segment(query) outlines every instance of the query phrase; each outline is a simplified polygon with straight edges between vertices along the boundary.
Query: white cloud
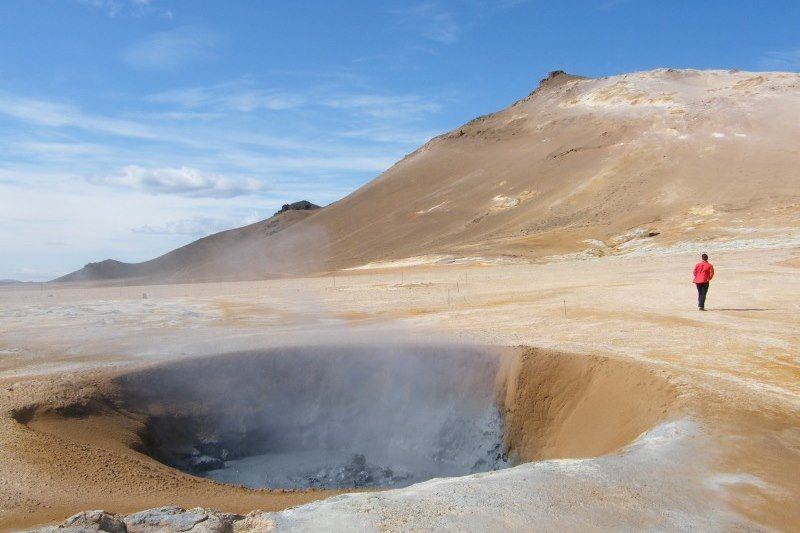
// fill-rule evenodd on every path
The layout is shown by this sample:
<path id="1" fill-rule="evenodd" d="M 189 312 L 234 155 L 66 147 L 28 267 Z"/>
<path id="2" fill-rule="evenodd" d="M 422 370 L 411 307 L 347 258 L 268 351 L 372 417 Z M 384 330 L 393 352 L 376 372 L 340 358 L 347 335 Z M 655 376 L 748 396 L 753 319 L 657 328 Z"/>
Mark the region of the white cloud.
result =
<path id="1" fill-rule="evenodd" d="M 800 70 L 800 48 L 792 50 L 767 52 L 760 62 L 761 67 L 768 70 L 783 71 L 795 71 Z"/>
<path id="2" fill-rule="evenodd" d="M 172 90 L 151 95 L 147 98 L 152 102 L 175 105 L 185 109 L 203 109 L 221 113 L 226 111 L 245 112 L 285 110 L 300 108 L 324 107 L 350 111 L 380 119 L 390 118 L 407 120 L 416 118 L 441 111 L 441 105 L 437 102 L 415 94 L 388 94 L 347 92 L 333 93 L 329 91 L 324 92 L 312 89 L 304 93 L 276 89 L 247 87 L 239 82 L 230 82 L 207 87 L 195 87 Z"/>
<path id="3" fill-rule="evenodd" d="M 38 141 L 26 141 L 16 144 L 17 148 L 23 151 L 34 153 L 40 156 L 57 158 L 64 157 L 80 156 L 82 157 L 99 155 L 108 153 L 109 149 L 107 146 L 100 144 L 77 142 L 60 142 Z"/>
<path id="4" fill-rule="evenodd" d="M 136 190 L 152 194 L 163 194 L 176 195 L 194 198 L 206 197 L 215 198 L 229 198 L 254 194 L 266 190 L 265 185 L 253 178 L 231 178 L 217 174 L 207 173 L 190 167 L 168 168 L 145 168 L 134 164 L 123 168 L 120 173 L 108 176 L 89 178 L 89 182 L 94 184 L 111 186 Z"/>
<path id="5" fill-rule="evenodd" d="M 59 127 L 67 125 L 74 121 L 74 116 L 80 113 L 74 107 L 46 101 L 25 98 L 9 97 L 0 96 L 0 113 L 28 122 L 49 126 Z"/>
<path id="6" fill-rule="evenodd" d="M 214 31 L 192 26 L 183 26 L 170 30 L 154 33 L 128 47 L 125 51 L 124 58 L 129 64 L 136 68 L 146 70 L 169 70 L 187 63 L 192 63 L 213 58 L 216 50 L 221 41 L 220 35 Z"/>
<path id="7" fill-rule="evenodd" d="M 451 44 L 457 41 L 463 28 L 452 12 L 443 9 L 435 2 L 422 2 L 405 9 L 394 11 L 395 14 L 401 17 L 406 26 L 413 29 L 422 36 L 430 40 L 445 44 Z"/>
<path id="8" fill-rule="evenodd" d="M 439 112 L 442 107 L 436 102 L 430 101 L 416 95 L 387 95 L 365 94 L 349 94 L 330 97 L 321 101 L 323 105 L 333 108 L 350 110 L 381 119 L 394 118 L 402 118 L 407 119 L 416 118 L 422 115 Z"/>
<path id="9" fill-rule="evenodd" d="M 481 24 L 484 19 L 494 13 L 511 10 L 529 2 L 529 0 L 464 0 L 457 2 L 446 2 L 442 0 L 423 0 L 412 4 L 408 7 L 390 11 L 399 21 L 402 26 L 412 32 L 426 39 L 442 44 L 449 45 L 459 41 L 464 33 Z M 629 0 L 611 0 L 618 2 Z M 452 4 L 458 4 L 457 8 Z"/>
<path id="10" fill-rule="evenodd" d="M 222 98 L 221 102 L 228 108 L 238 111 L 248 112 L 260 109 L 273 110 L 281 110 L 299 107 L 305 100 L 300 96 L 277 92 L 269 92 L 256 90 L 252 90 L 228 95 Z"/>
<path id="11" fill-rule="evenodd" d="M 137 233 L 153 235 L 174 235 L 205 236 L 237 226 L 237 223 L 230 220 L 203 216 L 194 216 L 192 217 L 170 221 L 163 224 L 157 225 L 146 224 L 132 229 L 133 232 Z"/>
<path id="12" fill-rule="evenodd" d="M 130 15 L 139 16 L 147 14 L 153 11 L 152 8 L 155 2 L 152 0 L 78 0 L 78 3 L 100 9 L 105 10 L 112 18 L 121 15 Z"/>
<path id="13" fill-rule="evenodd" d="M 29 123 L 57 128 L 70 127 L 128 137 L 147 139 L 155 138 L 153 132 L 145 126 L 137 122 L 121 119 L 93 115 L 84 113 L 75 106 L 48 101 L 19 97 L 0 95 L 0 113 Z"/>
<path id="14" fill-rule="evenodd" d="M 205 121 L 224 118 L 222 114 L 218 113 L 208 112 L 180 111 L 165 111 L 161 112 L 156 112 L 138 113 L 137 116 L 155 120 L 182 121 Z"/>
<path id="15" fill-rule="evenodd" d="M 118 156 L 114 148 L 107 145 L 90 142 L 55 140 L 24 139 L 14 142 L 8 143 L 6 152 L 0 149 L 0 158 L 11 156 L 15 158 L 34 159 L 41 165 L 63 166 L 67 168 L 73 168 L 77 165 L 84 167 L 102 163 Z"/>
<path id="16" fill-rule="evenodd" d="M 459 96 L 381 91 L 371 79 L 334 77 L 305 73 L 263 80 L 249 75 L 199 86 L 190 82 L 147 97 L 131 86 L 130 92 L 88 94 L 70 102 L 56 97 L 39 99 L 0 91 L 0 216 L 6 231 L 0 233 L 0 247 L 9 253 L 0 254 L 0 277 L 17 277 L 18 268 L 51 265 L 53 276 L 78 268 L 88 261 L 111 257 L 129 262 L 152 258 L 204 234 L 256 221 L 244 216 L 256 209 L 267 216 L 284 204 L 305 198 L 321 205 L 337 200 L 388 167 L 437 131 L 437 111 Z M 47 244 L 55 240 L 67 243 L 57 248 Z M 171 75 L 158 82 L 169 83 Z"/>
<path id="17" fill-rule="evenodd" d="M 155 94 L 150 96 L 149 100 L 159 103 L 172 104 L 191 109 L 206 108 L 224 111 L 251 112 L 261 110 L 284 110 L 299 107 L 306 101 L 304 96 L 276 90 L 253 88 L 241 88 L 235 82 L 208 87 L 197 87 L 173 90 Z"/>
<path id="18" fill-rule="evenodd" d="M 400 128 L 384 127 L 379 126 L 375 127 L 357 128 L 343 131 L 337 135 L 343 138 L 356 139 L 361 139 L 376 143 L 399 144 L 409 146 L 418 146 L 423 144 L 435 136 L 437 132 L 430 130 L 409 130 Z"/>
<path id="19" fill-rule="evenodd" d="M 234 150 L 220 155 L 219 157 L 226 162 L 238 166 L 272 174 L 297 174 L 298 170 L 306 174 L 312 173 L 318 176 L 325 174 L 340 174 L 344 172 L 367 172 L 378 173 L 384 171 L 397 161 L 398 156 L 394 154 L 365 156 L 361 155 L 321 156 L 309 156 L 305 155 L 291 156 L 265 156 L 254 153 Z"/>

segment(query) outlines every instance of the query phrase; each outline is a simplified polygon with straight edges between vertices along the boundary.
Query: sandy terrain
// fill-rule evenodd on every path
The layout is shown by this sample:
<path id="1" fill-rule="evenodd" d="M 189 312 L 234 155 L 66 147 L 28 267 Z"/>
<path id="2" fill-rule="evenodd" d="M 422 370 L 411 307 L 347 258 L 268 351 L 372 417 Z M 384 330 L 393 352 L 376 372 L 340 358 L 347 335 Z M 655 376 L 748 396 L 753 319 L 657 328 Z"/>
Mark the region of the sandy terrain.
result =
<path id="1" fill-rule="evenodd" d="M 709 293 L 708 313 L 697 312 L 689 276 L 695 255 L 657 253 L 533 264 L 408 266 L 400 269 L 359 270 L 316 277 L 250 282 L 124 287 L 92 287 L 64 284 L 0 288 L 0 406 L 2 410 L 0 478 L 0 528 L 21 528 L 60 520 L 82 509 L 128 512 L 169 504 L 218 508 L 226 511 L 277 510 L 329 495 L 315 492 L 281 493 L 219 485 L 174 471 L 131 449 L 140 422 L 92 405 L 112 377 L 141 366 L 191 356 L 288 345 L 362 341 L 389 343 L 423 338 L 457 344 L 535 347 L 511 359 L 505 400 L 509 439 L 518 459 L 585 458 L 527 463 L 512 469 L 451 480 L 435 480 L 407 489 L 334 499 L 273 516 L 286 530 L 335 523 L 368 528 L 404 529 L 434 525 L 478 529 L 538 525 L 544 528 L 608 527 L 794 529 L 800 524 L 800 428 L 799 249 L 787 247 L 711 252 L 718 274 Z M 648 429 L 644 437 L 621 453 L 615 452 Z"/>

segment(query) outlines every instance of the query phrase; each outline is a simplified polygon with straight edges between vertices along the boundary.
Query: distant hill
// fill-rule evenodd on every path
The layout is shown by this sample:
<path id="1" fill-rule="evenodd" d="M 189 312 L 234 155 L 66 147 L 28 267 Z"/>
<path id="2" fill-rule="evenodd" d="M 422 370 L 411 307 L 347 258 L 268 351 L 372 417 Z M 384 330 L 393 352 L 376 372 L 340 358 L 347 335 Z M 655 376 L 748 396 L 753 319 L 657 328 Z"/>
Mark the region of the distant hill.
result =
<path id="1" fill-rule="evenodd" d="M 476 119 L 435 138 L 350 195 L 322 210 L 283 212 L 268 221 L 208 237 L 152 261 L 134 265 L 112 262 L 95 263 L 61 280 L 139 278 L 156 281 L 256 278 L 402 261 L 420 262 L 464 258 L 492 261 L 532 261 L 565 254 L 592 256 L 625 253 L 649 247 L 685 246 L 688 251 L 710 241 L 765 243 L 796 240 L 800 213 L 800 150 L 796 147 L 800 134 L 800 74 L 662 69 L 590 80 L 556 71 L 542 81 L 532 93 L 503 110 Z"/>
<path id="2" fill-rule="evenodd" d="M 110 259 L 88 264 L 79 270 L 59 278 L 54 281 L 89 281 L 126 279 L 135 280 L 139 279 L 146 280 L 157 279 L 164 282 L 193 280 L 198 281 L 215 279 L 218 271 L 235 271 L 243 254 L 253 254 L 264 240 L 311 215 L 321 207 L 306 201 L 302 201 L 285 205 L 270 218 L 244 227 L 220 232 L 200 239 L 152 260 L 140 263 L 126 263 Z M 241 277 L 252 277 L 256 275 L 270 276 L 278 273 L 270 268 L 271 261 L 264 260 L 263 270 Z"/>

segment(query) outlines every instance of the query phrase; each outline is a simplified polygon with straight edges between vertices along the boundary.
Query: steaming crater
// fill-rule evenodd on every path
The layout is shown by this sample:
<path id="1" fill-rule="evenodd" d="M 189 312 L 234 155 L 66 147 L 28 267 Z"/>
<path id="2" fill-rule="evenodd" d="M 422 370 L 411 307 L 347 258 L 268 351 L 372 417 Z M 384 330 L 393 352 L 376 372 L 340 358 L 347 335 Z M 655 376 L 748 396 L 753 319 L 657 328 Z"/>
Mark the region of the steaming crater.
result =
<path id="1" fill-rule="evenodd" d="M 188 360 L 129 374 L 118 379 L 127 409 L 144 415 L 146 421 L 141 450 L 160 461 L 189 473 L 224 482 L 258 488 L 343 488 L 404 486 L 436 477 L 455 476 L 509 467 L 504 451 L 504 435 L 498 386 L 500 359 L 497 354 L 469 348 L 344 346 L 324 348 L 295 348 Z"/>
<path id="2" fill-rule="evenodd" d="M 154 507 L 178 501 L 191 506 L 246 510 L 267 505 L 277 509 L 328 496 L 332 491 L 311 490 L 293 494 L 250 492 L 232 484 L 212 484 L 155 463 L 152 457 L 196 475 L 253 485 L 288 486 L 392 487 L 439 475 L 451 475 L 506 466 L 503 450 L 512 464 L 558 458 L 592 457 L 615 452 L 650 428 L 683 411 L 679 394 L 662 372 L 633 361 L 586 354 L 570 354 L 535 348 L 395 347 L 387 342 L 369 347 L 300 348 L 230 354 L 179 361 L 161 361 L 143 370 L 120 369 L 78 381 L 67 380 L 39 401 L 21 406 L 11 413 L 16 423 L 25 426 L 37 443 L 33 453 L 58 457 L 52 467 L 60 469 L 80 494 L 90 482 L 89 497 L 78 507 L 95 509 L 127 506 Z M 497 477 L 466 480 L 479 486 Z"/>

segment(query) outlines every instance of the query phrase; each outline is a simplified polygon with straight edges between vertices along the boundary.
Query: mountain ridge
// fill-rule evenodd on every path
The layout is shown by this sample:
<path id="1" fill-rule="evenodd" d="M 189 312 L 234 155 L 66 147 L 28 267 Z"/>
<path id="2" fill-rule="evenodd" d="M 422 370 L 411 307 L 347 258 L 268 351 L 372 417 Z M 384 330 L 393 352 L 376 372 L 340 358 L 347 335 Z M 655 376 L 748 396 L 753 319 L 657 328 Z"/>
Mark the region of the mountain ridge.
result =
<path id="1" fill-rule="evenodd" d="M 535 261 L 564 257 L 591 257 L 684 246 L 690 249 L 705 243 L 797 238 L 800 158 L 792 140 L 800 137 L 800 126 L 792 118 L 800 109 L 800 74 L 659 69 L 602 78 L 584 78 L 554 70 L 528 95 L 504 109 L 474 119 L 427 142 L 358 190 L 292 226 L 219 253 L 238 256 L 235 262 L 206 258 L 205 263 L 144 273 L 145 279 L 179 281 L 264 278 L 396 262 L 415 258 L 492 261 Z"/>

